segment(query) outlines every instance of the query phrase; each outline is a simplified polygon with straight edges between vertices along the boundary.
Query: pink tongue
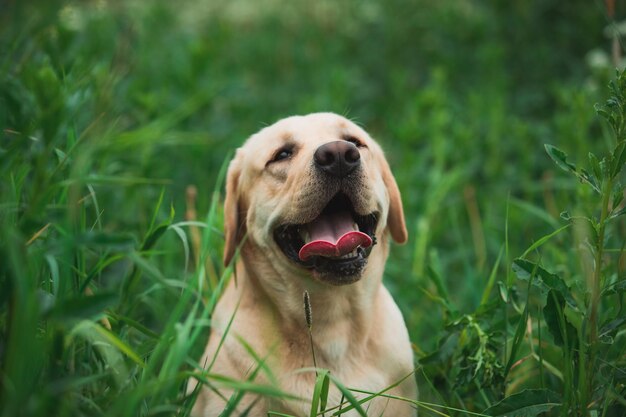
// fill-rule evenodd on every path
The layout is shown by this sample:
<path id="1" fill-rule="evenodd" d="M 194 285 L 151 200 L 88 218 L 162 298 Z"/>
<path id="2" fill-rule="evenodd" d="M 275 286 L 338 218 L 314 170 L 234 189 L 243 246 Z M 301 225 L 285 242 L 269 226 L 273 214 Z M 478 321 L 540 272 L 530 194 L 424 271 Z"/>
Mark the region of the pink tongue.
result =
<path id="1" fill-rule="evenodd" d="M 310 240 L 299 250 L 299 258 L 304 261 L 312 256 L 339 257 L 350 253 L 360 246 L 363 247 L 369 247 L 372 243 L 372 239 L 366 234 L 355 229 L 352 217 L 349 212 L 340 212 L 329 215 L 323 215 L 318 218 L 308 225 Z"/>

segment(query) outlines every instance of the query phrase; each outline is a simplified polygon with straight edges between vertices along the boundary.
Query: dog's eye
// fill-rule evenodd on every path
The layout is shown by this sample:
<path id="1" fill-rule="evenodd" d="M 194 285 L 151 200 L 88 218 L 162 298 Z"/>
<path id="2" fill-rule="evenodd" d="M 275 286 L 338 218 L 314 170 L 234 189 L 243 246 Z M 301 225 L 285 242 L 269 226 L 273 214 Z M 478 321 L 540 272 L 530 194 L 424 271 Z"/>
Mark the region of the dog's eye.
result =
<path id="1" fill-rule="evenodd" d="M 352 143 L 358 147 L 361 148 L 366 147 L 366 145 L 357 138 L 353 136 L 349 135 L 347 135 L 343 137 L 344 140 Z"/>
<path id="2" fill-rule="evenodd" d="M 291 147 L 285 147 L 280 149 L 274 154 L 274 156 L 270 162 L 276 162 L 290 158 L 293 154 L 293 148 Z"/>

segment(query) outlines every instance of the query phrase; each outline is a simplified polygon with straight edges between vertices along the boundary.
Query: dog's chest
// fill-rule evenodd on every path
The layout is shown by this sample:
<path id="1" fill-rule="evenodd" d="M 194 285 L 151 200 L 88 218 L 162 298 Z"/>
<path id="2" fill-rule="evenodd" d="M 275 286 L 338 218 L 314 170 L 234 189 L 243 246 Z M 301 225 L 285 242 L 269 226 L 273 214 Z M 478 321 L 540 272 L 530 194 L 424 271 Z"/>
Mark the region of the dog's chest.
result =
<path id="1" fill-rule="evenodd" d="M 336 370 L 331 369 L 331 375 L 339 381 L 343 386 L 373 393 L 379 392 L 391 384 L 384 375 L 378 369 L 365 363 L 358 364 L 344 364 Z M 311 399 L 315 388 L 315 375 L 314 370 L 300 372 L 295 372 L 284 376 L 281 381 L 282 389 L 304 399 Z M 310 415 L 311 405 L 309 401 L 281 401 L 270 406 L 270 410 L 293 415 Z M 335 384 L 331 380 L 328 398 L 327 409 L 331 409 L 343 403 L 342 407 L 346 408 L 350 405 Z M 388 400 L 380 398 L 367 403 L 362 407 L 367 408 L 369 415 L 381 415 L 387 404 Z M 347 417 L 359 416 L 355 410 L 340 414 Z M 357 400 L 367 397 L 369 395 L 353 392 Z"/>
<path id="2" fill-rule="evenodd" d="M 341 339 L 329 341 L 325 346 L 318 348 L 325 361 L 329 363 L 337 363 L 343 360 L 345 360 L 348 348 L 348 341 Z"/>

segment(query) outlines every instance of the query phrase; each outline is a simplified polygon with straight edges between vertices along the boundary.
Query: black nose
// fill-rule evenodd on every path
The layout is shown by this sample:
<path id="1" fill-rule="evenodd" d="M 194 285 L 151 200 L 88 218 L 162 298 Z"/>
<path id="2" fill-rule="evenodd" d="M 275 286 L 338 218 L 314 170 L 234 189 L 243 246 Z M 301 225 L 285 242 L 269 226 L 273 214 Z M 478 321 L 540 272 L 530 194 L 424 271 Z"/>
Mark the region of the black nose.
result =
<path id="1" fill-rule="evenodd" d="M 358 149 L 353 143 L 346 141 L 335 141 L 324 144 L 317 149 L 314 154 L 314 160 L 317 167 L 331 175 L 337 178 L 344 178 L 356 169 L 360 163 L 360 154 Z"/>

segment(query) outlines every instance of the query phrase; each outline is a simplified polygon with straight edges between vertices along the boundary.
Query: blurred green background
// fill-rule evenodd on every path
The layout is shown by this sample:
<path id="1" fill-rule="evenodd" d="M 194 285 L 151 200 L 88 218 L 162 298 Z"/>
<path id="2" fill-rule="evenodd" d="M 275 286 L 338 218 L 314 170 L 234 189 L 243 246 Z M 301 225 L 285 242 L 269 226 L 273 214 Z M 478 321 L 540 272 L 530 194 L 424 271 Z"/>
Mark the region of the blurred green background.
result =
<path id="1" fill-rule="evenodd" d="M 610 148 L 592 106 L 602 100 L 617 63 L 611 55 L 611 21 L 603 1 L 449 0 L 280 1 L 276 0 L 86 1 L 4 1 L 0 5 L 0 218 L 2 227 L 0 261 L 0 365 L 5 376 L 12 373 L 7 361 L 25 359 L 32 348 L 31 374 L 23 384 L 43 388 L 26 393 L 3 382 L 4 402 L 13 395 L 25 399 L 30 415 L 106 414 L 138 376 L 127 368 L 130 383 L 121 381 L 109 392 L 111 358 L 91 361 L 90 343 L 75 345 L 77 318 L 100 317 L 105 307 L 115 335 L 143 358 L 153 351 L 148 332 L 162 333 L 180 294 L 171 289 L 193 276 L 190 241 L 171 228 L 152 234 L 160 223 L 185 221 L 187 185 L 196 185 L 198 218 L 204 219 L 222 185 L 217 175 L 235 148 L 257 130 L 285 116 L 321 111 L 338 112 L 359 123 L 384 146 L 402 193 L 410 236 L 407 246 L 394 246 L 385 279 L 404 314 L 418 356 L 437 348 L 445 318 L 436 299 L 432 274 L 441 277 L 457 310 L 470 313 L 479 305 L 490 274 L 501 250 L 506 258 L 495 270 L 499 277 L 510 275 L 509 264 L 537 239 L 564 224 L 558 214 L 586 197 L 575 182 L 558 173 L 542 147 L 547 142 L 561 147 L 575 160 L 587 159 L 587 153 Z M 221 211 L 218 207 L 206 247 L 218 275 L 221 267 Z M 86 377 L 98 370 L 104 378 L 53 391 L 50 387 L 76 375 Z M 568 254 L 556 246 L 541 256 L 558 269 Z M 90 312 L 83 296 L 85 289 L 109 295 Z M 128 414 L 159 414 L 138 397 Z M 35 333 L 21 340 L 14 334 L 18 322 Z M 206 339 L 199 338 L 188 350 L 193 358 Z M 624 4 L 619 2 L 614 19 L 624 14 Z M 180 380 L 171 393 L 174 400 L 180 392 Z"/>

